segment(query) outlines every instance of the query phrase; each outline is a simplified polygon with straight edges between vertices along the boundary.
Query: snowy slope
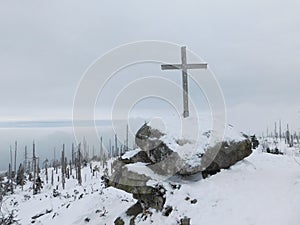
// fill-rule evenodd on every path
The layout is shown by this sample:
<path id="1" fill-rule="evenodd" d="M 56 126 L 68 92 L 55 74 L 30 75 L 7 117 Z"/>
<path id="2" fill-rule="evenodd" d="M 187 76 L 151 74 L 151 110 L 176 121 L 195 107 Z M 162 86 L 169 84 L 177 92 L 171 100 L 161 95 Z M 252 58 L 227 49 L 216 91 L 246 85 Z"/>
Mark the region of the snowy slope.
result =
<path id="1" fill-rule="evenodd" d="M 161 212 L 150 210 L 144 218 L 139 217 L 135 220 L 137 224 L 175 224 L 185 216 L 191 218 L 191 224 L 198 224 L 213 225 L 217 224 L 230 225 L 300 225 L 300 167 L 294 157 L 273 155 L 256 151 L 249 157 L 229 169 L 207 179 L 195 182 L 187 180 L 181 182 L 181 189 L 172 189 L 168 182 L 162 182 L 167 190 L 167 201 L 165 206 L 171 205 L 174 209 L 168 217 L 163 216 Z M 76 180 L 69 180 L 66 186 L 66 190 L 62 192 L 60 184 L 59 189 L 61 196 L 54 198 L 52 194 L 52 188 L 46 185 L 41 193 L 33 197 L 29 190 L 19 191 L 14 195 L 5 197 L 3 208 L 9 210 L 15 209 L 17 217 L 21 224 L 31 224 L 33 220 L 35 224 L 62 224 L 66 225 L 93 224 L 112 224 L 117 217 L 125 213 L 127 209 L 136 202 L 130 194 L 113 188 L 104 189 L 100 179 L 102 171 L 93 177 L 88 167 L 83 169 L 83 187 L 76 185 Z M 30 218 L 47 210 L 52 212 L 34 220 Z M 25 200 L 24 195 L 30 195 L 30 200 Z M 193 199 L 198 201 L 194 204 L 190 204 Z M 88 218 L 89 222 L 84 221 Z"/>
<path id="2" fill-rule="evenodd" d="M 250 157 L 234 166 L 229 170 L 224 171 L 208 179 L 194 183 L 188 182 L 172 195 L 168 194 L 167 201 L 167 205 L 175 206 L 177 211 L 172 214 L 172 217 L 168 218 L 161 217 L 158 213 L 153 215 L 154 220 L 162 220 L 160 224 L 174 224 L 174 218 L 182 218 L 184 214 L 191 219 L 192 224 L 201 224 L 212 225 L 216 224 L 231 225 L 264 225 L 268 224 L 277 225 L 300 225 L 300 167 L 291 157 L 271 155 L 259 152 L 255 152 Z M 197 203 L 193 205 L 188 201 L 183 200 L 188 196 L 191 199 L 197 199 Z M 148 224 L 146 222 L 140 224 Z"/>

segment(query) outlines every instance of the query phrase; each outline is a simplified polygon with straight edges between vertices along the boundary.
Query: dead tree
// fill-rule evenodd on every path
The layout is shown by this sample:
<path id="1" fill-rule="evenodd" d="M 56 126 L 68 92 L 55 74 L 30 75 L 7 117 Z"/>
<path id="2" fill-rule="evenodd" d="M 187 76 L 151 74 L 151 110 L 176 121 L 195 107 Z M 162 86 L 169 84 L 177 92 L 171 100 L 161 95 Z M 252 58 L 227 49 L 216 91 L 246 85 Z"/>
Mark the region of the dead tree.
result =
<path id="1" fill-rule="evenodd" d="M 63 143 L 63 147 L 61 161 L 61 166 L 62 180 L 61 178 L 62 182 L 62 186 L 64 190 L 65 188 L 65 146 Z"/>
<path id="2" fill-rule="evenodd" d="M 75 160 L 75 177 L 78 181 L 78 157 L 76 157 Z"/>
<path id="3" fill-rule="evenodd" d="M 66 171 L 66 175 L 67 179 L 70 179 L 70 171 L 68 167 L 67 167 Z"/>
<path id="4" fill-rule="evenodd" d="M 100 169 L 101 167 L 101 161 L 103 166 L 104 163 L 103 160 L 103 154 L 104 156 L 103 151 L 103 142 L 102 144 L 103 141 L 101 136 L 100 139 Z"/>
<path id="5" fill-rule="evenodd" d="M 74 147 L 74 143 L 72 143 L 72 165 L 74 165 L 75 161 L 75 156 Z"/>
<path id="6" fill-rule="evenodd" d="M 38 193 L 36 191 L 36 186 L 37 170 L 36 161 L 35 146 L 35 142 L 33 142 L 33 159 L 32 157 L 33 163 L 32 162 L 33 166 L 33 175 L 34 173 L 33 178 L 33 194 L 34 194 Z"/>
<path id="7" fill-rule="evenodd" d="M 129 140 L 129 132 L 128 123 L 126 126 L 126 143 L 125 147 L 126 145 L 125 149 L 126 147 L 125 152 L 129 151 L 128 150 Z"/>
<path id="8" fill-rule="evenodd" d="M 111 158 L 112 156 L 112 148 L 111 139 L 109 139 L 109 153 L 108 157 Z"/>
<path id="9" fill-rule="evenodd" d="M 64 172 L 65 172 L 65 175 L 66 175 L 67 167 L 68 166 L 68 163 L 67 163 L 67 157 L 65 157 L 65 159 L 64 159 Z M 65 177 L 66 177 L 66 176 Z"/>
<path id="10" fill-rule="evenodd" d="M 79 142 L 78 151 L 78 163 L 77 167 L 78 173 L 77 171 L 78 177 L 78 181 L 79 185 L 82 185 L 82 181 L 81 170 L 81 145 Z"/>
<path id="11" fill-rule="evenodd" d="M 277 122 L 275 122 L 274 126 L 275 124 L 274 128 L 274 132 L 275 137 L 276 141 L 278 137 L 277 128 Z"/>
<path id="12" fill-rule="evenodd" d="M 65 176 L 68 180 L 69 178 L 68 165 L 67 157 L 65 157 L 64 164 L 65 169 L 64 167 Z"/>
<path id="13" fill-rule="evenodd" d="M 69 164 L 69 168 L 70 176 L 72 176 L 72 161 L 70 160 Z"/>
<path id="14" fill-rule="evenodd" d="M 281 119 L 279 122 L 279 138 L 281 141 L 282 137 L 282 132 L 281 123 Z"/>
<path id="15" fill-rule="evenodd" d="M 12 167 L 10 163 L 9 164 L 9 173 L 8 171 L 9 177 L 9 183 L 11 194 L 15 193 L 14 192 L 13 190 L 14 190 L 13 186 L 12 171 Z"/>
<path id="16" fill-rule="evenodd" d="M 17 160 L 17 141 L 15 141 L 15 148 L 14 163 L 14 178 L 16 175 L 17 171 L 16 167 L 18 166 L 16 166 Z"/>
<path id="17" fill-rule="evenodd" d="M 46 159 L 45 164 L 45 170 L 46 182 L 48 185 L 48 159 Z"/>
<path id="18" fill-rule="evenodd" d="M 23 187 L 25 183 L 24 171 L 25 172 L 24 168 L 22 164 L 20 164 L 17 174 L 16 179 L 16 185 L 20 185 L 22 188 L 23 191 Z"/>
<path id="19" fill-rule="evenodd" d="M 286 138 L 286 143 L 290 146 L 291 145 L 290 136 L 289 125 L 287 124 Z"/>
<path id="20" fill-rule="evenodd" d="M 13 176 L 12 172 L 13 160 L 12 151 L 12 147 L 10 144 L 10 161 L 11 169 L 10 178 L 14 177 Z"/>
<path id="21" fill-rule="evenodd" d="M 120 154 L 118 148 L 117 138 L 117 134 L 115 134 L 115 147 L 116 155 L 119 156 L 120 156 Z"/>
<path id="22" fill-rule="evenodd" d="M 87 162 L 88 160 L 88 148 L 87 150 L 88 146 L 87 148 L 87 142 L 84 136 L 83 143 L 83 153 L 84 157 L 83 160 Z"/>
<path id="23" fill-rule="evenodd" d="M 0 214 L 2 210 L 3 197 L 3 193 L 4 191 L 3 190 L 2 181 L 0 177 Z"/>
<path id="24" fill-rule="evenodd" d="M 95 148 L 93 144 L 92 149 L 92 160 L 95 160 Z"/>
<path id="25" fill-rule="evenodd" d="M 27 153 L 28 155 L 27 150 L 27 146 L 25 146 L 25 153 L 24 168 L 26 173 L 29 173 L 28 168 L 28 157 Z"/>
<path id="26" fill-rule="evenodd" d="M 56 158 L 56 148 L 54 148 L 54 155 L 53 166 L 56 172 L 57 175 L 58 173 L 57 165 Z"/>
<path id="27" fill-rule="evenodd" d="M 54 169 L 52 169 L 51 174 L 51 184 L 53 187 L 54 183 Z"/>
<path id="28" fill-rule="evenodd" d="M 40 168 L 40 161 L 39 157 L 36 157 L 37 161 L 37 176 L 38 178 L 41 171 Z"/>

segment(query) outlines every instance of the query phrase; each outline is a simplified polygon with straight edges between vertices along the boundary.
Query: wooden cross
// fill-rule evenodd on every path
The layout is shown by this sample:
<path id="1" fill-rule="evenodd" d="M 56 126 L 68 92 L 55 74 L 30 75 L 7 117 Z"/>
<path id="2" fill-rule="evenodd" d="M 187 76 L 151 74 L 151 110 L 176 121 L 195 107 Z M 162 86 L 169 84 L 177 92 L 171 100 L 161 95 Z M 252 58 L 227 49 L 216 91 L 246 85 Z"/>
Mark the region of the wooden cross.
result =
<path id="1" fill-rule="evenodd" d="M 182 74 L 183 94 L 183 108 L 184 106 L 183 114 L 184 118 L 188 117 L 189 116 L 188 97 L 188 83 L 187 70 L 190 69 L 207 69 L 207 63 L 191 64 L 187 64 L 186 49 L 186 47 L 184 46 L 182 47 L 181 48 L 181 64 L 169 64 L 161 65 L 161 69 L 164 70 L 182 70 Z"/>

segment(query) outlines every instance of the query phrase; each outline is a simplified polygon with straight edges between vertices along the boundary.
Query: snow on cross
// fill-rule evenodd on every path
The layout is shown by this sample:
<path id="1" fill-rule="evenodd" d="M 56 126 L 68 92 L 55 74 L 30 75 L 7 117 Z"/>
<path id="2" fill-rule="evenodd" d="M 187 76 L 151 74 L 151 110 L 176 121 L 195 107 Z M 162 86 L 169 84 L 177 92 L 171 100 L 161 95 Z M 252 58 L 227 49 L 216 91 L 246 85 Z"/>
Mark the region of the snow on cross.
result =
<path id="1" fill-rule="evenodd" d="M 183 114 L 184 118 L 185 118 L 189 116 L 188 97 L 188 83 L 187 70 L 190 69 L 207 69 L 207 63 L 189 64 L 187 64 L 186 51 L 186 46 L 182 46 L 184 47 L 181 47 L 181 64 L 167 64 L 161 65 L 161 69 L 164 70 L 174 70 L 179 69 L 177 70 L 182 70 L 182 75 L 183 95 L 183 105 L 184 109 Z"/>

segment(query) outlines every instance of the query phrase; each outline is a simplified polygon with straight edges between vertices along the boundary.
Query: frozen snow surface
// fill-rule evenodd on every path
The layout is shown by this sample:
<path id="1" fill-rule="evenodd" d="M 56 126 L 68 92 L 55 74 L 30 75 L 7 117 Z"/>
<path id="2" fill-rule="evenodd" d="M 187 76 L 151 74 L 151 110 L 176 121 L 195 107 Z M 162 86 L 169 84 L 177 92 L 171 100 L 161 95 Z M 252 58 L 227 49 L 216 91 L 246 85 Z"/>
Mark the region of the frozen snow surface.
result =
<path id="1" fill-rule="evenodd" d="M 294 155 L 274 155 L 265 153 L 258 149 L 249 157 L 230 168 L 204 180 L 196 181 L 186 180 L 176 181 L 181 185 L 180 189 L 172 189 L 169 181 L 162 181 L 163 186 L 167 189 L 165 206 L 172 206 L 173 210 L 168 217 L 162 215 L 162 213 L 151 209 L 144 215 L 137 216 L 135 224 L 154 224 L 175 225 L 185 216 L 191 219 L 191 224 L 200 225 L 215 225 L 219 224 L 226 225 L 300 225 L 300 163 L 300 158 Z M 104 188 L 100 178 L 103 173 L 102 169 L 93 176 L 87 166 L 83 171 L 83 185 L 78 187 L 76 179 L 67 180 L 66 189 L 62 190 L 61 184 L 57 181 L 60 171 L 55 177 L 55 186 L 53 187 L 49 184 L 45 184 L 42 193 L 33 196 L 29 183 L 25 185 L 24 190 L 17 189 L 14 195 L 4 197 L 2 208 L 3 212 L 15 210 L 15 214 L 20 224 L 43 224 L 48 225 L 53 224 L 76 225 L 83 224 L 100 225 L 104 224 L 111 225 L 117 217 L 125 215 L 126 210 L 136 202 L 131 194 L 112 188 Z M 53 188 L 57 185 L 60 193 L 59 197 L 53 197 Z M 137 172 L 143 165 L 137 164 L 135 169 L 133 165 L 128 168 Z M 36 219 L 31 218 L 36 215 L 47 211 L 52 211 Z M 99 164 L 94 161 L 94 165 Z M 144 169 L 143 173 L 148 173 Z"/>

